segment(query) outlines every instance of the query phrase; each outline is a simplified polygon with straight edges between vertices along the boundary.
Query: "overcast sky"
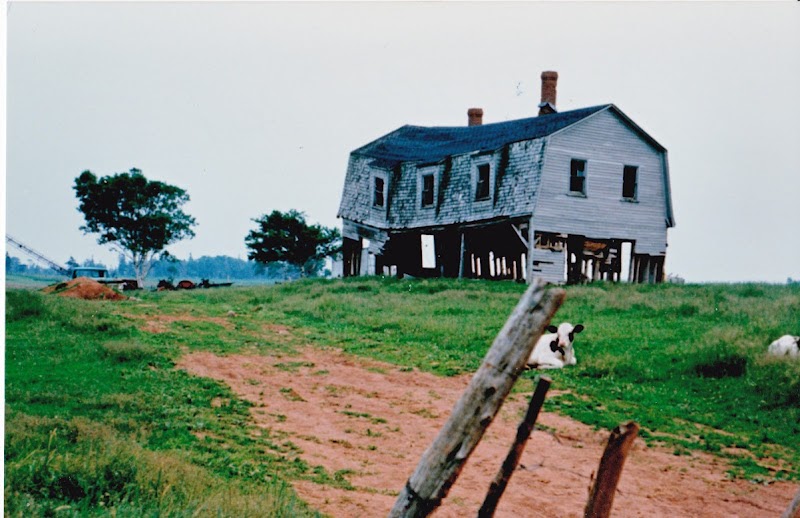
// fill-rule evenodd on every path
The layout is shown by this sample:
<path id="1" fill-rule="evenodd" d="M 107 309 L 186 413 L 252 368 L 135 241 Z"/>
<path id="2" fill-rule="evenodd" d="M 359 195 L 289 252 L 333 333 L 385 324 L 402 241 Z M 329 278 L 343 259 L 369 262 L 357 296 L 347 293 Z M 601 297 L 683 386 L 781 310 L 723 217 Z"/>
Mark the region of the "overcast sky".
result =
<path id="1" fill-rule="evenodd" d="M 87 168 L 99 176 L 140 168 L 147 177 L 181 186 L 192 196 L 185 210 L 197 219 L 196 238 L 168 247 L 175 256 L 228 255 L 245 258 L 244 237 L 253 226 L 251 219 L 276 209 L 305 211 L 310 221 L 340 227 L 336 218 L 349 152 L 405 124 L 454 126 L 466 124 L 468 107 L 483 107 L 485 124 L 536 115 L 542 70 L 559 71 L 558 108 L 562 111 L 612 102 L 668 149 L 676 227 L 669 232 L 667 271 L 693 282 L 800 279 L 800 14 L 796 2 L 722 3 L 308 3 L 9 3 L 7 7 L 7 233 L 57 261 L 92 258 L 116 266 L 116 255 L 79 230 L 83 222 L 72 187 L 75 178 Z"/>

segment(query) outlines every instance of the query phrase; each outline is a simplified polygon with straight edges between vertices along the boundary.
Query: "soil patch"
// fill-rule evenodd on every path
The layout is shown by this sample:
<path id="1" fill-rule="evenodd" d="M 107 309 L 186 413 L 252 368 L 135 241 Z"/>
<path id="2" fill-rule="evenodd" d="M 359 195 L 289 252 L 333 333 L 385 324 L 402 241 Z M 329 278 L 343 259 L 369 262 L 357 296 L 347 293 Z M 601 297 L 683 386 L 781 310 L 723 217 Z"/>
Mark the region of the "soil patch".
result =
<path id="1" fill-rule="evenodd" d="M 169 330 L 169 324 L 176 322 L 210 322 L 221 326 L 226 329 L 232 329 L 233 325 L 229 318 L 204 316 L 182 315 L 139 315 L 127 313 L 122 316 L 138 320 L 143 321 L 139 327 L 143 331 L 153 333 L 163 333 Z"/>
<path id="2" fill-rule="evenodd" d="M 312 465 L 323 465 L 329 473 L 342 472 L 355 489 L 345 490 L 303 481 L 293 482 L 300 497 L 331 517 L 385 516 L 428 445 L 432 442 L 472 376 L 442 378 L 416 371 L 404 372 L 392 365 L 347 355 L 340 351 L 307 348 L 294 355 L 241 355 L 219 356 L 205 352 L 187 354 L 177 365 L 193 374 L 223 381 L 239 396 L 253 403 L 252 413 L 257 426 L 286 434 L 299 448 L 299 456 Z M 667 516 L 726 517 L 779 516 L 789 503 L 798 487 L 786 481 L 764 486 L 725 477 L 726 461 L 704 454 L 677 457 L 667 450 L 646 446 L 638 439 L 624 468 L 614 503 L 614 516 L 635 517 Z M 582 517 L 589 487 L 609 434 L 561 416 L 543 412 L 497 511 L 496 517 Z M 515 435 L 530 395 L 514 394 L 506 402 L 439 509 L 433 515 L 437 517 L 474 516 Z"/>
<path id="3" fill-rule="evenodd" d="M 60 296 L 84 299 L 89 300 L 123 300 L 128 298 L 110 287 L 87 277 L 79 277 L 70 281 L 54 284 L 41 290 L 45 293 L 53 293 Z"/>

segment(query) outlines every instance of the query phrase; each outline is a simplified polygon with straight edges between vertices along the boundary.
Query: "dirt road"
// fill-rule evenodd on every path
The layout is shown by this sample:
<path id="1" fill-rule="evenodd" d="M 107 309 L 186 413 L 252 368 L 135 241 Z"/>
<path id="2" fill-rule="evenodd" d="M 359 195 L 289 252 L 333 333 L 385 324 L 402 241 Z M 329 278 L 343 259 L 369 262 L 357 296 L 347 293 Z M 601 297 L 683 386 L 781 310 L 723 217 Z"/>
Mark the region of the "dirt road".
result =
<path id="1" fill-rule="evenodd" d="M 322 511 L 336 517 L 385 516 L 425 448 L 430 444 L 469 381 L 469 376 L 442 378 L 419 372 L 404 372 L 394 366 L 347 355 L 339 351 L 308 348 L 293 356 L 234 355 L 221 357 L 206 352 L 185 355 L 177 366 L 197 375 L 226 382 L 236 394 L 254 404 L 252 412 L 257 425 L 283 434 L 300 449 L 298 455 L 312 465 L 323 465 L 329 473 L 341 472 L 356 489 L 347 490 L 298 481 L 294 485 L 301 498 Z M 740 480 L 726 480 L 726 462 L 708 455 L 675 456 L 668 450 L 647 447 L 638 439 L 626 464 L 614 503 L 614 516 L 632 517 L 677 516 L 706 517 L 752 517 L 781 516 L 798 486 L 784 482 L 762 485 Z M 564 417 L 543 412 L 531 438 L 495 516 L 500 517 L 581 517 L 592 475 L 596 469 L 608 434 Z M 527 403 L 527 396 L 517 395 L 507 401 L 435 516 L 444 517 L 474 516 L 512 440 Z"/>

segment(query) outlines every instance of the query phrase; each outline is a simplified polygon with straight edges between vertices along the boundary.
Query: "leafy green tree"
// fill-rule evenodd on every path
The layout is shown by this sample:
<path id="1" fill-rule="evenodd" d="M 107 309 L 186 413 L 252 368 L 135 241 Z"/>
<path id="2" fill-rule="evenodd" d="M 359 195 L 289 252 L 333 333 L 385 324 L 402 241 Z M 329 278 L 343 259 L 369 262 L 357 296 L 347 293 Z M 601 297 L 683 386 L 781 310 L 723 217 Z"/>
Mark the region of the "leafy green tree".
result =
<path id="1" fill-rule="evenodd" d="M 341 247 L 341 237 L 338 229 L 306 224 L 304 213 L 292 210 L 285 213 L 275 210 L 268 214 L 252 220 L 257 224 L 257 228 L 249 232 L 245 239 L 245 244 L 249 249 L 248 258 L 262 264 L 284 262 L 301 268 L 303 275 L 315 275 L 321 270 L 325 257 L 337 255 Z"/>
<path id="2" fill-rule="evenodd" d="M 79 211 L 83 213 L 86 224 L 79 228 L 86 233 L 99 233 L 98 243 L 109 245 L 131 261 L 137 281 L 141 286 L 154 262 L 160 257 L 168 255 L 164 247 L 180 240 L 195 236 L 192 227 L 196 224 L 194 218 L 183 212 L 182 207 L 190 198 L 184 189 L 161 182 L 147 180 L 140 170 L 134 168 L 127 172 L 98 178 L 87 169 L 75 180 L 74 189 L 79 200 Z"/>

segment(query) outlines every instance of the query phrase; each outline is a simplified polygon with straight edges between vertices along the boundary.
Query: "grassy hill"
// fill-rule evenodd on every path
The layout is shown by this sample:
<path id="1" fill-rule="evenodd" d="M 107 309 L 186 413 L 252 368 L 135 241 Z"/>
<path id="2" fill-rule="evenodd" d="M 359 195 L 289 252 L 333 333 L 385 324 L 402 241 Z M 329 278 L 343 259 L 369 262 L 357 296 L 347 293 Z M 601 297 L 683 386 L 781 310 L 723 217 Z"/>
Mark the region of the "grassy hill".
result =
<path id="1" fill-rule="evenodd" d="M 287 482 L 300 478 L 345 487 L 348 481 L 302 461 L 287 438 L 253 433 L 247 405 L 223 386 L 171 368 L 185 350 L 208 350 L 219 353 L 285 350 L 304 344 L 333 348 L 447 376 L 474 371 L 526 286 L 501 282 L 438 280 L 399 281 L 375 279 L 301 281 L 279 285 L 179 292 L 141 292 L 135 300 L 119 302 L 64 299 L 27 290 L 6 291 L 6 375 L 5 512 L 10 516 L 50 515 L 57 510 L 70 514 L 133 516 L 149 515 L 312 516 L 316 513 L 297 500 Z M 567 301 L 554 319 L 586 325 L 576 342 L 577 366 L 549 373 L 559 394 L 548 399 L 546 408 L 607 429 L 629 418 L 640 422 L 645 440 L 668 445 L 678 456 L 698 448 L 731 459 L 730 475 L 766 481 L 778 478 L 800 479 L 800 362 L 765 357 L 766 344 L 783 333 L 800 333 L 800 286 L 744 285 L 670 285 L 642 286 L 597 284 L 567 288 Z M 263 332 L 264 325 L 287 325 L 290 333 L 278 343 Z M 159 318 L 162 333 L 146 332 L 143 322 Z M 534 373 L 525 373 L 517 390 L 531 390 Z"/>

